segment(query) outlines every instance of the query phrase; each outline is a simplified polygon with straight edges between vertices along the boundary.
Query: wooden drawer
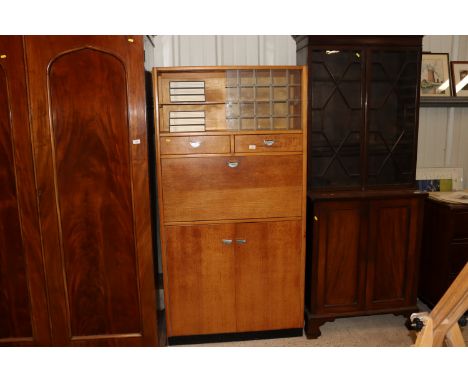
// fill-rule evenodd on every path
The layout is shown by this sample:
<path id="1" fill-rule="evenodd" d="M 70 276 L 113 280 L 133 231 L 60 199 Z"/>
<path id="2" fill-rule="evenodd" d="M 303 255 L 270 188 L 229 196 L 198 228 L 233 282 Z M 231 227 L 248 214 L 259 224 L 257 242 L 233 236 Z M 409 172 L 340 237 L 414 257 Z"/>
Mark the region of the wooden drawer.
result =
<path id="1" fill-rule="evenodd" d="M 283 217 L 296 217 L 302 214 L 302 155 L 277 155 L 275 156 L 232 156 L 193 158 L 161 158 L 162 175 L 161 179 L 165 222 L 208 220 L 241 219 Z"/>
<path id="2" fill-rule="evenodd" d="M 456 239 L 468 239 L 468 210 L 467 212 L 463 212 L 455 213 L 454 215 L 454 219 L 453 238 Z"/>
<path id="3" fill-rule="evenodd" d="M 225 102 L 226 86 L 225 71 L 218 72 L 180 73 L 166 73 L 162 74 L 160 82 L 160 103 L 165 104 L 188 103 L 221 102 Z"/>
<path id="4" fill-rule="evenodd" d="M 282 151 L 302 151 L 303 149 L 302 134 L 268 134 L 263 135 L 239 135 L 235 137 L 235 152 L 259 152 Z"/>
<path id="5" fill-rule="evenodd" d="M 212 153 L 230 153 L 230 140 L 229 136 L 178 136 L 176 137 L 160 137 L 160 146 L 161 154 L 173 154 Z"/>

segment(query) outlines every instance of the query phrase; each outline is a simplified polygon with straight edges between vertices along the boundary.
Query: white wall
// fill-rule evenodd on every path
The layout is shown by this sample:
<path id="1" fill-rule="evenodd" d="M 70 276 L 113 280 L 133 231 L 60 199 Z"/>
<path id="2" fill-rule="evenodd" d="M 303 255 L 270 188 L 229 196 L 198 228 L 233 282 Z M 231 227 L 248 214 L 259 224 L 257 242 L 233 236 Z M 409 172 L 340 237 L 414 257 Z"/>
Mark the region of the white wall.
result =
<path id="1" fill-rule="evenodd" d="M 418 148 L 418 157 L 417 168 L 436 167 L 462 167 L 464 170 L 464 186 L 468 188 L 468 107 L 458 108 L 420 108 L 420 114 Z M 468 61 L 468 36 L 425 36 L 423 40 L 423 51 L 438 53 L 449 53 L 449 61 Z"/>
<path id="2" fill-rule="evenodd" d="M 155 66 L 200 66 L 223 65 L 295 65 L 296 61 L 295 42 L 290 35 L 278 36 L 257 36 L 155 36 L 154 41 L 155 45 L 154 56 Z"/>

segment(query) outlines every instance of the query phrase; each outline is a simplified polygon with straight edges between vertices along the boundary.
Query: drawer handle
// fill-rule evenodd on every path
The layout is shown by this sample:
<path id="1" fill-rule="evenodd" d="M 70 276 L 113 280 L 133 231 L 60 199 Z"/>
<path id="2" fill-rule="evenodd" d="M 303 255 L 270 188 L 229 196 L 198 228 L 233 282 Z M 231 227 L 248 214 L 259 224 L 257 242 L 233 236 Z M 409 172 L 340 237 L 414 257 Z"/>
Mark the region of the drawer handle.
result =
<path id="1" fill-rule="evenodd" d="M 192 148 L 196 148 L 200 147 L 201 143 L 200 141 L 192 141 L 191 140 L 190 145 Z"/>
<path id="2" fill-rule="evenodd" d="M 272 139 L 270 140 L 265 139 L 263 142 L 265 143 L 263 144 L 270 147 L 274 145 L 276 141 Z"/>
<path id="3" fill-rule="evenodd" d="M 236 239 L 236 243 L 239 244 L 246 244 L 247 240 L 245 239 Z"/>
<path id="4" fill-rule="evenodd" d="M 234 168 L 238 167 L 239 163 L 238 161 L 228 161 L 227 164 L 230 168 Z"/>
<path id="5" fill-rule="evenodd" d="M 232 239 L 222 239 L 222 243 L 226 245 L 228 245 L 232 244 Z"/>

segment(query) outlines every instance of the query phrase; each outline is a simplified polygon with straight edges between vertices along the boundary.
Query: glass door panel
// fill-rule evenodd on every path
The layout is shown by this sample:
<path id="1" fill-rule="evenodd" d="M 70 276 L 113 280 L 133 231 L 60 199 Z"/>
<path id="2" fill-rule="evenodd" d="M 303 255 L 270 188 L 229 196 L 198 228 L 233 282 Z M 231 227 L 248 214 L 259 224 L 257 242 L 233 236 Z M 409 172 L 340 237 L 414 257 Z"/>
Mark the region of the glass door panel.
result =
<path id="1" fill-rule="evenodd" d="M 311 99 L 311 118 L 309 134 L 309 150 L 308 154 L 309 168 L 309 189 L 342 188 L 358 188 L 361 183 L 360 161 L 361 139 L 361 132 L 363 121 L 362 114 L 362 52 L 354 50 L 312 50 L 309 64 Z"/>

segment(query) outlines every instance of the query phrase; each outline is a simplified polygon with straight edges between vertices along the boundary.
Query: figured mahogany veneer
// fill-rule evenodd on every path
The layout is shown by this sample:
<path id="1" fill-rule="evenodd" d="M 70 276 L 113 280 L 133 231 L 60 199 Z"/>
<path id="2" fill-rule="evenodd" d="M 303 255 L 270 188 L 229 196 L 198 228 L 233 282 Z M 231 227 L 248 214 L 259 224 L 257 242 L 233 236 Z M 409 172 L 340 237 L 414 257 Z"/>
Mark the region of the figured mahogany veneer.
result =
<path id="1" fill-rule="evenodd" d="M 31 139 L 29 131 L 28 106 L 22 38 L 18 36 L 0 36 L 0 114 L 0 345 L 50 345 L 50 334 L 41 242 L 38 218 Z"/>
<path id="2" fill-rule="evenodd" d="M 130 346 L 157 345 L 156 305 L 153 272 L 149 187 L 148 177 L 143 60 L 143 42 L 141 37 L 111 36 L 40 36 L 12 37 L 0 37 L 0 176 L 0 344 L 80 346 L 123 345 Z"/>
<path id="3" fill-rule="evenodd" d="M 148 182 L 142 37 L 128 39 L 124 36 L 35 36 L 25 38 L 28 62 L 32 120 L 32 131 L 35 147 L 39 206 L 47 273 L 53 343 L 59 345 L 87 344 L 94 345 L 155 345 L 157 341 Z M 140 144 L 131 144 L 138 138 Z"/>
<path id="4" fill-rule="evenodd" d="M 204 335 L 209 341 L 214 335 L 259 332 L 274 333 L 301 329 L 303 325 L 305 244 L 306 138 L 306 67 L 183 67 L 154 69 L 153 76 L 156 95 L 155 104 L 158 184 L 167 329 L 169 343 L 189 341 L 194 335 L 198 342 Z M 205 131 L 168 133 L 170 111 L 205 111 Z M 170 81 L 205 81 L 206 102 L 170 102 Z M 273 114 L 279 109 L 286 114 L 281 116 Z M 257 109 L 259 115 L 250 114 Z"/>

